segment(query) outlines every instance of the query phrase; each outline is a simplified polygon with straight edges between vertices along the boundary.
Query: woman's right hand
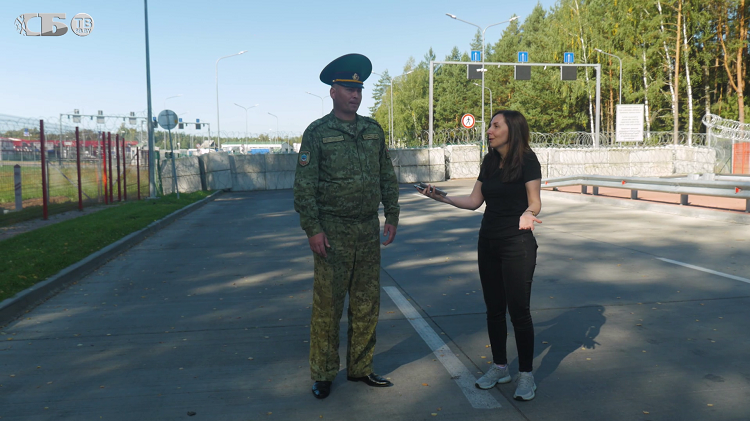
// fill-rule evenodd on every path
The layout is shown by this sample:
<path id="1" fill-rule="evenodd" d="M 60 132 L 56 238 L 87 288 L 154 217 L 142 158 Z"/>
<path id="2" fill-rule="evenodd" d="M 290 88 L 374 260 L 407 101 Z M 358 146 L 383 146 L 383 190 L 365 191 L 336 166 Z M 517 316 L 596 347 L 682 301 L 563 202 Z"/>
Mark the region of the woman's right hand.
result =
<path id="1" fill-rule="evenodd" d="M 418 191 L 422 194 L 435 200 L 443 202 L 443 196 L 437 194 L 435 187 L 428 183 L 426 189 L 418 189 Z"/>

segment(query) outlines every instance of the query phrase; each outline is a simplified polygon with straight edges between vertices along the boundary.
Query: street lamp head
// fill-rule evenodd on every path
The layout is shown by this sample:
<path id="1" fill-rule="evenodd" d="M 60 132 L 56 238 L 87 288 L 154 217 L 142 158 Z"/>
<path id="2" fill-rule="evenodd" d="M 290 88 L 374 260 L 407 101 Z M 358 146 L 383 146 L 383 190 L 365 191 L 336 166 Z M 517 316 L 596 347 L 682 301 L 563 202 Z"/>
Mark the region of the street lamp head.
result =
<path id="1" fill-rule="evenodd" d="M 456 15 L 450 14 L 451 13 L 446 13 L 446 15 L 453 19 L 457 19 Z"/>
<path id="2" fill-rule="evenodd" d="M 602 50 L 598 48 L 594 48 L 594 50 L 598 52 L 602 53 L 605 51 L 602 51 Z"/>
<path id="3" fill-rule="evenodd" d="M 237 54 L 240 55 L 246 53 L 248 50 L 244 50 L 242 51 L 241 51 Z"/>
<path id="4" fill-rule="evenodd" d="M 516 16 L 512 17 L 509 21 L 510 22 L 512 22 L 518 19 L 518 16 Z"/>

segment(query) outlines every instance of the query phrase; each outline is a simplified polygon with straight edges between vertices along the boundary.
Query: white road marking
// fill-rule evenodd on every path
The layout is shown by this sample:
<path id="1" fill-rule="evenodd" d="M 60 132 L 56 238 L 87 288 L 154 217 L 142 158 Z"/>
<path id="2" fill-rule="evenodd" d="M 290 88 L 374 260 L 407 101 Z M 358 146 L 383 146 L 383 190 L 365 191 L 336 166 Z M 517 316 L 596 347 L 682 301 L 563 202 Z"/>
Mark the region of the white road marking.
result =
<path id="1" fill-rule="evenodd" d="M 673 260 L 662 258 L 657 257 L 657 259 L 665 262 L 673 264 L 682 266 L 696 270 L 708 273 L 735 280 L 743 282 L 750 284 L 750 279 L 745 278 L 712 270 L 698 266 L 693 265 Z"/>
<path id="2" fill-rule="evenodd" d="M 476 388 L 474 384 L 477 378 L 459 360 L 439 336 L 420 315 L 416 310 L 404 297 L 396 287 L 382 287 L 433 352 L 436 357 L 443 365 L 467 398 L 473 408 L 481 409 L 502 408 L 501 404 L 492 396 L 489 391 Z"/>

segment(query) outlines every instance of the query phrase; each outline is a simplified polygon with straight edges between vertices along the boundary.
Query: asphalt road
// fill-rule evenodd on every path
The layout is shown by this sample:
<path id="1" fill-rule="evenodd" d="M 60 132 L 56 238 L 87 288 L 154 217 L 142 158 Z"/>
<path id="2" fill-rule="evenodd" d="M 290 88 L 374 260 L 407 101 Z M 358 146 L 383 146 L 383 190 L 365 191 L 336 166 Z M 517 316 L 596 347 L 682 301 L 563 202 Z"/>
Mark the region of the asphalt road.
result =
<path id="1" fill-rule="evenodd" d="M 16 420 L 392 420 L 745 420 L 750 419 L 750 342 L 746 326 L 750 310 L 750 225 L 565 200 L 564 193 L 544 193 L 541 225 L 535 230 L 540 249 L 532 296 L 532 309 L 536 329 L 535 370 L 537 398 L 529 402 L 512 401 L 513 382 L 485 392 L 473 388 L 473 381 L 488 369 L 491 357 L 484 321 L 484 307 L 476 264 L 476 239 L 482 212 L 459 210 L 417 195 L 409 184 L 401 189 L 402 215 L 395 244 L 383 248 L 381 279 L 383 291 L 375 361 L 377 373 L 389 377 L 397 386 L 381 390 L 346 381 L 343 366 L 328 400 L 314 399 L 307 363 L 313 263 L 304 233 L 299 227 L 290 190 L 226 194 L 167 227 L 0 331 L 0 420 Z M 469 192 L 472 181 L 437 183 L 453 195 Z M 518 372 L 512 328 L 508 345 L 512 374 Z M 340 332 L 345 339 L 347 318 L 343 316 Z"/>

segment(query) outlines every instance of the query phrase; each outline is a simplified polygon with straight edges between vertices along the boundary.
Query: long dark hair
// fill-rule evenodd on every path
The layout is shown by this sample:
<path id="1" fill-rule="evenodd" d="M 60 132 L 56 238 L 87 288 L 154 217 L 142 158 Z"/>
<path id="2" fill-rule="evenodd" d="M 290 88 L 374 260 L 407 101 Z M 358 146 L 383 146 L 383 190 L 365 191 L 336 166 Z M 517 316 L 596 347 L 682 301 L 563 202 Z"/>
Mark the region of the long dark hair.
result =
<path id="1" fill-rule="evenodd" d="M 529 126 L 523 114 L 517 111 L 507 110 L 500 110 L 493 114 L 491 121 L 498 115 L 502 115 L 508 127 L 508 151 L 506 155 L 502 157 L 494 148 L 489 148 L 488 152 L 483 159 L 480 170 L 483 178 L 487 179 L 502 167 L 503 171 L 502 182 L 509 182 L 520 178 L 522 171 L 523 155 L 527 152 L 531 151 L 529 144 Z"/>

